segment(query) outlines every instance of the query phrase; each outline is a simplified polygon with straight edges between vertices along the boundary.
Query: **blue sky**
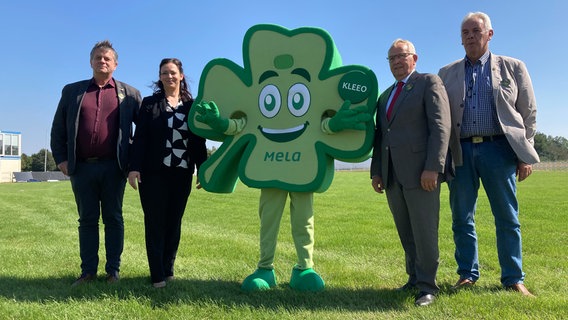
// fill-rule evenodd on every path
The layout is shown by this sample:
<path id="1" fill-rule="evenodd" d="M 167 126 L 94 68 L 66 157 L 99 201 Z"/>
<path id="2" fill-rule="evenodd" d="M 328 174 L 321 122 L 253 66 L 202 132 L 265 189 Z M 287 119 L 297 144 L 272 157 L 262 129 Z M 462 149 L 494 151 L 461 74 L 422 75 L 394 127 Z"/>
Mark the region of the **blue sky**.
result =
<path id="1" fill-rule="evenodd" d="M 440 67 L 465 55 L 459 36 L 461 19 L 469 11 L 483 11 L 490 15 L 495 33 L 490 45 L 491 52 L 519 58 L 526 63 L 533 81 L 538 104 L 537 125 L 539 131 L 548 135 L 568 137 L 568 107 L 565 96 L 568 90 L 568 82 L 565 77 L 566 65 L 563 60 L 568 48 L 566 35 L 562 21 L 568 11 L 568 2 L 564 0 L 528 1 L 501 1 L 412 0 L 400 1 L 354 0 L 226 1 L 216 0 L 194 1 L 68 1 L 3 1 L 0 5 L 0 27 L 3 42 L 0 59 L 4 63 L 0 77 L 0 130 L 22 132 L 22 152 L 30 155 L 47 146 L 51 123 L 63 86 L 68 83 L 92 77 L 89 62 L 89 52 L 96 41 L 109 39 L 119 53 L 119 64 L 114 77 L 138 88 L 144 96 L 151 94 L 150 83 L 157 79 L 159 61 L 165 57 L 181 58 L 193 95 L 197 95 L 198 82 L 205 63 L 215 58 L 228 58 L 242 66 L 242 42 L 244 34 L 253 25 L 263 23 L 277 24 L 290 29 L 306 26 L 321 27 L 330 33 L 345 64 L 365 65 L 376 73 L 380 92 L 394 82 L 386 60 L 386 53 L 393 40 L 399 37 L 410 40 L 415 44 L 419 56 L 417 71 L 437 73 Z"/>

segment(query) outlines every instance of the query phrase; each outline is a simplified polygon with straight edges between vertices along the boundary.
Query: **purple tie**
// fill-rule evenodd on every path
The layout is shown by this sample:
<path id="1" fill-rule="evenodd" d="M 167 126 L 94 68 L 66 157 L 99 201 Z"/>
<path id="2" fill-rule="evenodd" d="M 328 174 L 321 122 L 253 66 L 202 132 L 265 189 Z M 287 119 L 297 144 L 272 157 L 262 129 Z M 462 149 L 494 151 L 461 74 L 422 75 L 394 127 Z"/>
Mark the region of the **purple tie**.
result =
<path id="1" fill-rule="evenodd" d="M 397 83 L 397 87 L 394 95 L 389 105 L 386 116 L 387 116 L 387 120 L 389 120 L 390 121 L 393 108 L 394 104 L 395 104 L 396 100 L 400 94 L 404 85 L 404 82 L 400 81 Z"/>

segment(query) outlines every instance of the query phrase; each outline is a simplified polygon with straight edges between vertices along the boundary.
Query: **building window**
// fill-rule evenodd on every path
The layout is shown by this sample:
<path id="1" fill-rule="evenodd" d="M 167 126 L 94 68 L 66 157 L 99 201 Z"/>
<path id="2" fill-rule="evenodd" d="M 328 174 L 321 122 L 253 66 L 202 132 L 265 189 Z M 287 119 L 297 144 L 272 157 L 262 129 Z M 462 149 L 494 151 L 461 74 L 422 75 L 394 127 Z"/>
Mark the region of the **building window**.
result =
<path id="1" fill-rule="evenodd" d="M 7 133 L 3 132 L 5 133 L 0 133 L 0 156 L 19 156 L 20 148 L 20 134 L 14 133 Z"/>
<path id="2" fill-rule="evenodd" d="M 11 135 L 11 151 L 12 151 L 11 155 L 15 156 L 19 155 L 19 148 L 20 150 L 19 143 L 19 136 L 14 134 Z"/>

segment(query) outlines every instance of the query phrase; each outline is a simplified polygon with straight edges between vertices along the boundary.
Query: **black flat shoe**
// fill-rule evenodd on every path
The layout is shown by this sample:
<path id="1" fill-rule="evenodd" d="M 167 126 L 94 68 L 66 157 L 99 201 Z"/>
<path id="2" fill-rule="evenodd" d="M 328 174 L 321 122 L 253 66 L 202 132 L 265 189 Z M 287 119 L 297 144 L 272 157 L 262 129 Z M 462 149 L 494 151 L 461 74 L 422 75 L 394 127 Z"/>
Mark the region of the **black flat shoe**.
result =
<path id="1" fill-rule="evenodd" d="M 416 289 L 416 286 L 413 284 L 409 282 L 407 282 L 402 286 L 396 289 L 396 291 L 411 291 Z"/>

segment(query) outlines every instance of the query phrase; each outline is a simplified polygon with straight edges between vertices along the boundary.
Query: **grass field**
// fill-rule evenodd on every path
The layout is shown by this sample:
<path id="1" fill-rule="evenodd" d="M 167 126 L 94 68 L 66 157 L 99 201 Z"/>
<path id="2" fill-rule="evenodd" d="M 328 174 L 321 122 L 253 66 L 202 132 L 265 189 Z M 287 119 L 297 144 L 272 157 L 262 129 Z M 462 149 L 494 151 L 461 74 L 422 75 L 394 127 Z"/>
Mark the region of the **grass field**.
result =
<path id="1" fill-rule="evenodd" d="M 239 185 L 234 194 L 214 194 L 196 189 L 191 195 L 183 224 L 182 240 L 176 264 L 176 279 L 163 289 L 153 289 L 150 284 L 143 237 L 143 218 L 137 193 L 128 187 L 124 200 L 125 242 L 120 283 L 109 285 L 102 280 L 80 287 L 69 286 L 80 273 L 79 265 L 76 209 L 69 182 L 0 184 L 0 319 L 355 319 L 568 319 L 568 195 L 568 172 L 537 171 L 526 181 L 519 184 L 524 261 L 527 287 L 536 295 L 536 299 L 525 298 L 516 293 L 502 290 L 499 283 L 500 271 L 497 259 L 493 220 L 485 195 L 481 193 L 476 217 L 480 248 L 481 278 L 473 289 L 452 293 L 449 289 L 456 281 L 447 186 L 443 186 L 440 231 L 441 262 L 438 277 L 441 291 L 435 304 L 424 308 L 415 308 L 413 295 L 392 290 L 405 282 L 403 252 L 384 196 L 373 193 L 367 172 L 337 172 L 331 188 L 325 193 L 315 195 L 316 234 L 315 268 L 326 281 L 326 291 L 319 293 L 298 293 L 288 288 L 290 273 L 296 258 L 290 234 L 288 213 L 284 213 L 275 263 L 279 286 L 272 291 L 248 294 L 240 292 L 240 282 L 255 269 L 258 256 L 258 190 Z M 104 247 L 101 245 L 99 273 L 104 276 Z"/>

